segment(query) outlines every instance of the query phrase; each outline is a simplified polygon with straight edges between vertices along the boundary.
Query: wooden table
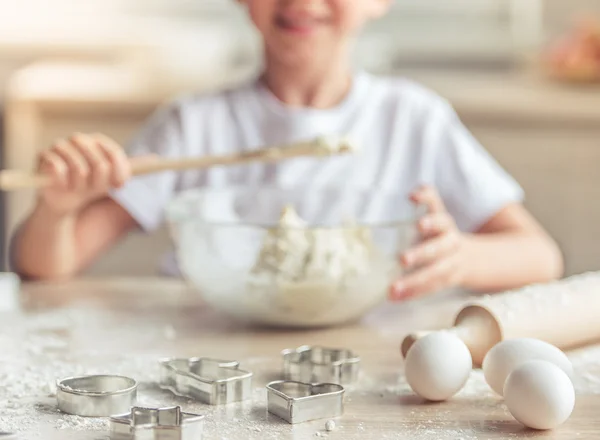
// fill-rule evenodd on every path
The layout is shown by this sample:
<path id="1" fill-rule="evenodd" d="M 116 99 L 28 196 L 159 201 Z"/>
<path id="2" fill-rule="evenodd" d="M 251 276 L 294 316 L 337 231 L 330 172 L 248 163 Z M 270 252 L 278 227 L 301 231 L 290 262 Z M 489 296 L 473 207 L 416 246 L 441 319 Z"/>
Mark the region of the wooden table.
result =
<path id="1" fill-rule="evenodd" d="M 459 293 L 398 305 L 387 305 L 373 312 L 360 323 L 341 328 L 303 331 L 272 330 L 247 327 L 226 319 L 203 305 L 198 295 L 174 279 L 127 279 L 89 279 L 60 284 L 27 284 L 23 286 L 20 307 L 11 309 L 8 292 L 0 296 L 0 351 L 3 355 L 0 371 L 0 430 L 17 426 L 24 429 L 23 438 L 31 439 L 36 434 L 45 440 L 99 440 L 108 438 L 104 420 L 89 422 L 96 431 L 82 430 L 82 419 L 57 413 L 49 387 L 38 385 L 72 374 L 103 372 L 133 375 L 140 383 L 139 403 L 146 405 L 182 405 L 185 410 L 207 414 L 204 439 L 305 439 L 323 437 L 334 439 L 513 439 L 535 437 L 558 439 L 591 439 L 600 436 L 600 397 L 576 384 L 579 393 L 575 411 L 571 419 L 557 431 L 539 433 L 525 429 L 512 419 L 499 398 L 491 394 L 479 371 L 474 371 L 467 387 L 451 401 L 430 405 L 413 395 L 401 375 L 402 362 L 398 348 L 403 335 L 414 329 L 448 324 L 453 314 L 465 298 Z M 362 377 L 355 389 L 348 392 L 345 415 L 337 420 L 337 429 L 330 433 L 324 432 L 325 420 L 292 426 L 267 413 L 264 385 L 280 375 L 280 350 L 305 344 L 350 347 L 362 356 Z M 242 366 L 255 373 L 253 402 L 212 407 L 178 398 L 158 389 L 152 380 L 156 377 L 156 359 L 162 356 L 210 356 L 241 361 Z"/>

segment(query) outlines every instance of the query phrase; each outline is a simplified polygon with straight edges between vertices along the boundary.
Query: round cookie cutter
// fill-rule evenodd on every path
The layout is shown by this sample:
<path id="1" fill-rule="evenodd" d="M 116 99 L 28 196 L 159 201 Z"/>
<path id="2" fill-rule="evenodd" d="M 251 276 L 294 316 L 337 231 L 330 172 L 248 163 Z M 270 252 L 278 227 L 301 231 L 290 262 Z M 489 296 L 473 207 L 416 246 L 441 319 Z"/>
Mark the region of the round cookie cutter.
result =
<path id="1" fill-rule="evenodd" d="M 137 391 L 137 382 L 129 377 L 113 375 L 91 375 L 85 376 L 65 378 L 57 382 L 57 400 L 59 410 L 65 413 L 86 417 L 106 417 L 116 414 L 128 413 L 135 402 Z"/>

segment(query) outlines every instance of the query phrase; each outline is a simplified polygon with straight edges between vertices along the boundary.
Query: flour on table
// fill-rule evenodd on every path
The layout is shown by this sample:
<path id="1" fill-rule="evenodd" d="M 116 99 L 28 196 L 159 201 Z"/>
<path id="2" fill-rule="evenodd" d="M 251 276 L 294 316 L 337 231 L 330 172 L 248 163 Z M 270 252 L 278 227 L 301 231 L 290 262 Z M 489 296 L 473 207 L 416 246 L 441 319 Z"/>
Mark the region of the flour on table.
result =
<path id="1" fill-rule="evenodd" d="M 334 432 L 328 432 L 323 419 L 292 427 L 267 413 L 267 392 L 264 386 L 279 359 L 277 352 L 261 357 L 239 357 L 240 361 L 255 373 L 257 379 L 250 401 L 233 405 L 211 406 L 180 398 L 155 386 L 159 376 L 156 360 L 171 354 L 168 343 L 156 344 L 163 336 L 164 327 L 172 322 L 166 316 L 159 326 L 144 314 L 137 319 L 115 319 L 100 310 L 74 309 L 45 310 L 24 315 L 0 314 L 0 350 L 4 357 L 0 370 L 0 432 L 19 433 L 18 438 L 32 440 L 51 438 L 47 434 L 59 432 L 51 437 L 90 440 L 107 438 L 107 420 L 66 415 L 57 410 L 54 389 L 56 379 L 84 374 L 120 374 L 135 378 L 139 383 L 138 403 L 143 406 L 156 407 L 181 405 L 186 411 L 205 415 L 205 438 L 219 440 L 243 438 L 247 440 L 277 440 L 291 436 L 298 438 L 316 438 L 316 430 L 325 438 L 350 438 L 355 415 L 349 413 L 337 422 Z M 364 399 L 398 404 L 398 417 L 392 431 L 378 433 L 378 439 L 398 439 L 398 432 L 414 440 L 444 439 L 449 440 L 482 438 L 481 433 L 473 429 L 470 421 L 459 423 L 450 411 L 435 405 L 414 406 L 409 409 L 400 405 L 398 397 L 413 394 L 401 370 L 394 375 L 374 373 L 370 367 L 364 369 L 359 381 L 348 395 L 348 408 Z M 568 353 L 575 370 L 574 379 L 575 389 L 580 393 L 600 393 L 600 345 L 578 349 Z M 497 411 L 500 402 L 486 383 L 482 370 L 474 370 L 464 388 L 455 398 L 459 403 L 462 399 L 485 407 L 485 411 Z M 489 424 L 490 438 L 512 438 L 521 435 L 520 431 L 504 432 L 505 426 Z M 367 422 L 357 426 L 358 435 L 367 435 L 371 426 Z M 88 338 L 78 339 L 87 332 L 98 335 L 90 346 Z"/>
<path id="2" fill-rule="evenodd" d="M 325 427 L 326 431 L 330 432 L 335 430 L 336 426 L 336 424 L 334 420 L 328 420 L 325 425 Z"/>
<path id="3" fill-rule="evenodd" d="M 63 415 L 63 417 L 57 420 L 55 426 L 57 430 L 78 430 L 101 431 L 109 431 L 109 424 L 107 418 L 86 418 L 74 415 Z"/>

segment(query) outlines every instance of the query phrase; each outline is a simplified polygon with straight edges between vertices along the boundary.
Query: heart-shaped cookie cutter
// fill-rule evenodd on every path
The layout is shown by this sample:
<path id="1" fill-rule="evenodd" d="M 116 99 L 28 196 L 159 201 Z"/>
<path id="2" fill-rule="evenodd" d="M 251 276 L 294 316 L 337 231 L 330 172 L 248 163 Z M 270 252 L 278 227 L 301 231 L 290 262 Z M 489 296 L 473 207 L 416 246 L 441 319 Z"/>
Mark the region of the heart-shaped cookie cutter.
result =
<path id="1" fill-rule="evenodd" d="M 318 419 L 340 417 L 343 413 L 345 388 L 339 384 L 325 383 L 312 384 L 295 381 L 275 381 L 267 384 L 267 403 L 268 411 L 292 424 L 300 423 Z"/>
<path id="2" fill-rule="evenodd" d="M 287 349 L 282 352 L 283 362 L 283 375 L 285 380 L 314 383 L 333 383 L 345 385 L 349 385 L 355 382 L 358 378 L 360 370 L 360 358 L 354 354 L 351 350 L 346 349 L 328 348 L 317 346 L 310 346 L 306 345 L 295 349 Z"/>
<path id="3" fill-rule="evenodd" d="M 227 361 L 208 358 L 168 358 L 160 360 L 160 377 L 159 386 L 172 392 L 177 395 L 194 399 L 212 405 L 219 405 L 246 400 L 251 397 L 251 387 L 252 373 L 239 369 L 239 361 Z"/>
<path id="4" fill-rule="evenodd" d="M 129 413 L 110 417 L 111 438 L 117 440 L 140 440 L 144 439 L 153 440 L 196 440 L 201 438 L 203 429 L 203 424 L 204 416 L 196 414 L 182 412 L 180 406 L 168 408 L 149 408 L 133 407 Z"/>

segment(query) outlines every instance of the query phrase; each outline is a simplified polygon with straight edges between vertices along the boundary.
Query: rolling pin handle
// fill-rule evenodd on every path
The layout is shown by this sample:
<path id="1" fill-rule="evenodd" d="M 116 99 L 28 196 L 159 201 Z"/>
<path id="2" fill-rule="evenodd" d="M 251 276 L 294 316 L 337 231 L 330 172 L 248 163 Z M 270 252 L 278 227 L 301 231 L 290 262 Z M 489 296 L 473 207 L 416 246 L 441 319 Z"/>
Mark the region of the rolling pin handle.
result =
<path id="1" fill-rule="evenodd" d="M 401 344 L 401 353 L 404 359 L 405 358 L 409 350 L 415 342 L 424 337 L 434 332 L 435 331 L 419 331 L 412 333 L 408 334 L 403 340 Z"/>

